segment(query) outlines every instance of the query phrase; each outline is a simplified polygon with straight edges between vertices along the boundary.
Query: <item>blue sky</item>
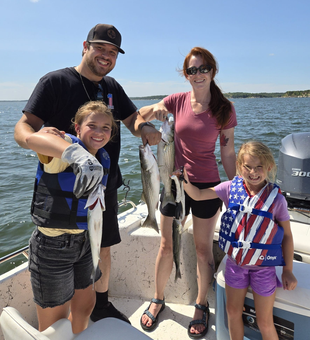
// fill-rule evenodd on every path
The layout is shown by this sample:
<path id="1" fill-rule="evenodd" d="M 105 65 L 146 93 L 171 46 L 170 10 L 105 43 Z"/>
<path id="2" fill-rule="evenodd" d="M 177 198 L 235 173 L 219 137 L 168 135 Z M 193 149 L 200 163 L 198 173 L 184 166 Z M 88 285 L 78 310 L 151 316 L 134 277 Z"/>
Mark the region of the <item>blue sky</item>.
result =
<path id="1" fill-rule="evenodd" d="M 40 77 L 50 71 L 65 67 L 79 65 L 81 58 L 82 44 L 91 28 L 98 23 L 113 24 L 122 34 L 122 48 L 126 51 L 126 55 L 119 55 L 115 69 L 110 74 L 122 85 L 129 96 L 143 96 L 168 94 L 190 90 L 190 86 L 177 71 L 182 65 L 185 56 L 193 46 L 206 47 L 216 58 L 219 65 L 219 72 L 216 77 L 216 81 L 224 92 L 284 92 L 290 90 L 310 90 L 310 4 L 309 0 L 298 1 L 274 0 L 198 0 L 194 1 L 172 0 L 159 0 L 155 1 L 141 0 L 95 0 L 0 0 L 1 19 L 0 23 L 1 53 L 0 76 L 0 100 L 23 100 L 28 98 Z"/>

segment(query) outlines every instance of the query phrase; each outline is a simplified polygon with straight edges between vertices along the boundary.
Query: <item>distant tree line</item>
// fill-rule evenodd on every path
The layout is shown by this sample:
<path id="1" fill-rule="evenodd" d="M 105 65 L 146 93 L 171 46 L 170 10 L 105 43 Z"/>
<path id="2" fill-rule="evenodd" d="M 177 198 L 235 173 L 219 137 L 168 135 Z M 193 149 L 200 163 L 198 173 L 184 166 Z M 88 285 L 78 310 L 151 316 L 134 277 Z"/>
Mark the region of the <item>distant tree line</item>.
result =
<path id="1" fill-rule="evenodd" d="M 310 97 L 310 90 L 305 90 L 307 91 L 287 91 L 284 96 L 285 97 Z"/>
<path id="2" fill-rule="evenodd" d="M 232 92 L 224 93 L 225 98 L 264 98 L 285 97 L 310 97 L 310 90 L 306 90 L 304 91 L 289 91 L 281 93 L 278 92 L 274 93 L 268 93 L 264 92 L 260 93 L 254 93 L 236 92 Z M 154 96 L 136 97 L 130 97 L 130 99 L 135 100 L 154 100 L 159 101 L 166 97 L 168 95 L 152 95 Z M 17 102 L 26 101 L 28 100 L 0 100 L 0 102 Z"/>
<path id="3" fill-rule="evenodd" d="M 130 97 L 131 100 L 161 100 L 166 97 L 168 96 L 166 95 L 152 95 L 154 96 L 138 97 Z"/>
<path id="4" fill-rule="evenodd" d="M 228 98 L 265 98 L 286 97 L 310 97 L 310 90 L 306 90 L 304 91 L 288 91 L 281 93 L 282 92 L 268 93 L 264 92 L 260 93 L 254 93 L 236 92 L 232 92 L 224 93 L 225 97 Z M 132 100 L 161 100 L 167 96 L 168 95 L 153 95 L 155 96 L 137 97 L 131 97 Z"/>
<path id="5" fill-rule="evenodd" d="M 282 93 L 277 92 L 275 93 L 264 93 L 266 92 L 260 93 L 246 93 L 242 92 L 228 93 L 224 93 L 225 97 L 230 98 L 265 98 L 284 97 L 310 97 L 310 90 L 307 90 L 303 91 L 289 91 Z"/>

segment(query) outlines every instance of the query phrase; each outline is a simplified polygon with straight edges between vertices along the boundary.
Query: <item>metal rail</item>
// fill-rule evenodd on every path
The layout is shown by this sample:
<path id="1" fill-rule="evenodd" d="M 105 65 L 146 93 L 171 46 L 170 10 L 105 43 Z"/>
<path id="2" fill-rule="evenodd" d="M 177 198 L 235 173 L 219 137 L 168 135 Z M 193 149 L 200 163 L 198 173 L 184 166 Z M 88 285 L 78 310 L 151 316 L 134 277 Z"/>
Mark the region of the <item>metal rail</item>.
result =
<path id="1" fill-rule="evenodd" d="M 17 250 L 0 258 L 0 264 L 1 264 L 21 254 L 25 256 L 28 260 L 28 253 L 26 252 L 29 248 L 28 244 L 27 246 L 24 246 L 24 247 Z"/>

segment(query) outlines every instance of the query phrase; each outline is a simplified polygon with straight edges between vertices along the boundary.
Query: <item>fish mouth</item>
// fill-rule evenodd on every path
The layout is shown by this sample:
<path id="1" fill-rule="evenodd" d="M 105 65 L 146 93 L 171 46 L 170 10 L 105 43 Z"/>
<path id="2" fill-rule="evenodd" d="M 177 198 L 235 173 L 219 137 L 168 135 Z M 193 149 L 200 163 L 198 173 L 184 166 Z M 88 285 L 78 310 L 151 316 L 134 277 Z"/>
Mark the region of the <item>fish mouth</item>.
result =
<path id="1" fill-rule="evenodd" d="M 89 210 L 93 210 L 95 207 L 98 201 L 98 197 L 95 202 L 90 206 L 88 208 Z"/>

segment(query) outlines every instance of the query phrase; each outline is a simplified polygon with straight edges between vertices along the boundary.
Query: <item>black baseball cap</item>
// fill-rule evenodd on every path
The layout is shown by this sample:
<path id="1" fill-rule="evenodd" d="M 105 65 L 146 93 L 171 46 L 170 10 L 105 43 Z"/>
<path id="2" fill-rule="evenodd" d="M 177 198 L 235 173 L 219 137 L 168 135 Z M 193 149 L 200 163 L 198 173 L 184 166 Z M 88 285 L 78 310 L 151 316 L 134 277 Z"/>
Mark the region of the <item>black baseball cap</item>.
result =
<path id="1" fill-rule="evenodd" d="M 120 53 L 125 54 L 125 53 L 121 48 L 121 35 L 120 33 L 114 26 L 106 24 L 97 24 L 96 26 L 91 29 L 87 37 L 87 41 L 89 42 L 106 43 L 111 44 L 117 47 Z"/>

